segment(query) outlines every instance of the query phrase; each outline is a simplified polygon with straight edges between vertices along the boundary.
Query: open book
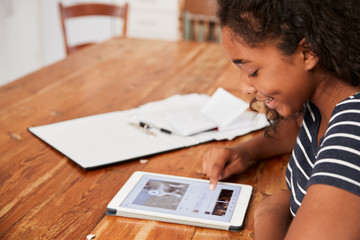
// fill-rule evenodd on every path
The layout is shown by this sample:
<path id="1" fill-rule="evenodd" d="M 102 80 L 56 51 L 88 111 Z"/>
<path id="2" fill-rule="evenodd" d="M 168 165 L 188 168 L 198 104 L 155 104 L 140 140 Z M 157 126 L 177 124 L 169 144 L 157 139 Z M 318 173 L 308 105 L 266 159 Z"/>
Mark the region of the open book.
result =
<path id="1" fill-rule="evenodd" d="M 264 116 L 261 114 L 257 116 L 251 112 L 246 111 L 248 107 L 248 103 L 232 95 L 220 87 L 211 97 L 204 94 L 175 95 L 167 99 L 160 101 L 148 103 L 138 108 L 133 111 L 135 121 L 139 121 L 158 128 L 169 129 L 173 132 L 183 136 L 189 136 L 206 131 L 215 129 L 228 137 L 224 137 L 230 140 L 238 135 L 238 131 L 247 130 L 251 131 L 255 125 L 261 123 L 262 128 L 264 125 Z"/>
<path id="2" fill-rule="evenodd" d="M 84 168 L 92 168 L 147 156 L 181 148 L 187 147 L 215 140 L 230 139 L 267 126 L 267 122 L 263 114 L 255 114 L 245 111 L 245 102 L 241 102 L 242 111 L 237 112 L 237 107 L 234 100 L 236 111 L 231 112 L 232 116 L 223 116 L 220 120 L 210 116 L 216 116 L 216 105 L 226 98 L 221 96 L 222 89 L 219 95 L 215 94 L 211 97 L 201 94 L 175 95 L 166 99 L 149 103 L 134 109 L 106 113 L 35 127 L 30 127 L 29 131 L 54 148 Z M 217 100 L 220 95 L 221 99 Z"/>

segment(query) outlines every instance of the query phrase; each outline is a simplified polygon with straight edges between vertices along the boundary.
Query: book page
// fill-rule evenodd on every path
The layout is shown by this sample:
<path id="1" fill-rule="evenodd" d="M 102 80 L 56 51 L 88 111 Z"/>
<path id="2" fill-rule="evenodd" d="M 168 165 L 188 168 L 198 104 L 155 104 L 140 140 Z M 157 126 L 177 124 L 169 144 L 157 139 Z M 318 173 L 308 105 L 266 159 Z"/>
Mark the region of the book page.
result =
<path id="1" fill-rule="evenodd" d="M 244 101 L 234 96 L 228 92 L 221 88 L 219 88 L 212 96 L 210 99 L 201 110 L 202 113 L 212 120 L 217 123 L 220 128 L 225 128 L 229 125 L 241 115 L 247 109 L 249 105 Z"/>
<path id="2" fill-rule="evenodd" d="M 187 108 L 180 111 L 176 113 L 171 114 L 166 117 L 166 119 L 171 125 L 175 130 L 177 132 L 184 136 L 187 136 L 195 134 L 213 129 L 217 128 L 217 124 L 213 121 L 205 116 L 205 115 L 201 113 L 199 108 Z"/>

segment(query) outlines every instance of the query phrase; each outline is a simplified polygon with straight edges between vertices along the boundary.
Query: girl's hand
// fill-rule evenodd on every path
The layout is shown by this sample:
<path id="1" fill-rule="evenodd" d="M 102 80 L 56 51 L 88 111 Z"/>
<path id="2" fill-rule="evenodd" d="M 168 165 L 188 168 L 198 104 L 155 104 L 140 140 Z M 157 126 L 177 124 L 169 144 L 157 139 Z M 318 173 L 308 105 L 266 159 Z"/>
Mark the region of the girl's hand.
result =
<path id="1" fill-rule="evenodd" d="M 240 173 L 244 171 L 249 167 L 250 163 L 250 159 L 247 155 L 245 149 L 240 146 L 229 148 L 213 148 L 206 152 L 203 158 L 202 165 L 202 171 L 206 176 L 210 178 L 210 190 L 215 190 L 218 180 L 224 179 L 236 173 Z"/>

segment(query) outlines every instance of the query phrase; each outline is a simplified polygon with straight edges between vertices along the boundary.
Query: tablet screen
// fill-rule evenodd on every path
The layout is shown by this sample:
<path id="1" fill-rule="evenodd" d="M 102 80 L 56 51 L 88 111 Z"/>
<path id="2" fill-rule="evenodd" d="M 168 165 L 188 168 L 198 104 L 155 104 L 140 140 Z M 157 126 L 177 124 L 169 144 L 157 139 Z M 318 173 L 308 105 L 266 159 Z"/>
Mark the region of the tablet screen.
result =
<path id="1" fill-rule="evenodd" d="M 237 200 L 241 190 L 241 186 L 226 185 L 219 183 L 214 191 L 210 191 L 208 182 L 200 182 L 180 179 L 176 179 L 160 176 L 143 175 L 136 185 L 124 200 L 120 206 L 126 208 L 140 209 L 144 210 L 199 218 L 230 222 Z"/>

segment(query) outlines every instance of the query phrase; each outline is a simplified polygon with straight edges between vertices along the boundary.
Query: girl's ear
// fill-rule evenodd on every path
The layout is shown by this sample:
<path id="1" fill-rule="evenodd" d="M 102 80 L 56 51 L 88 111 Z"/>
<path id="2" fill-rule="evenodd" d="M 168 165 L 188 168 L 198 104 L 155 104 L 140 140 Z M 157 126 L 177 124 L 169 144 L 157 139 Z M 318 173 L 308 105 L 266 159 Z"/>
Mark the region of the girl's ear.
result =
<path id="1" fill-rule="evenodd" d="M 311 50 L 311 46 L 310 45 L 306 40 L 304 37 L 299 43 L 299 49 L 301 52 L 303 61 L 305 68 L 305 70 L 309 71 L 313 70 L 318 63 L 319 60 L 317 55 Z"/>

